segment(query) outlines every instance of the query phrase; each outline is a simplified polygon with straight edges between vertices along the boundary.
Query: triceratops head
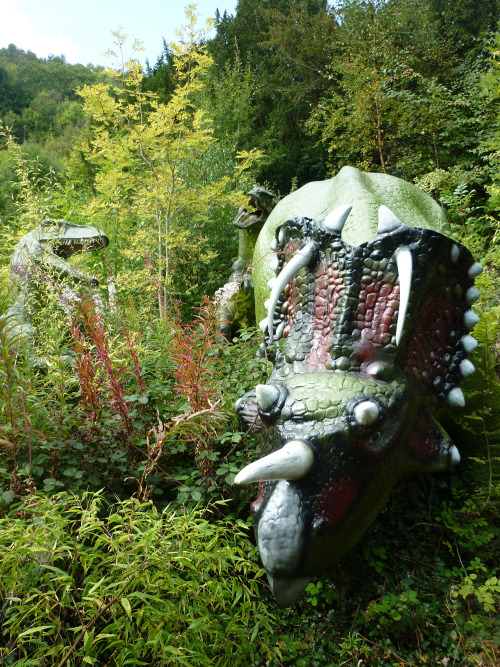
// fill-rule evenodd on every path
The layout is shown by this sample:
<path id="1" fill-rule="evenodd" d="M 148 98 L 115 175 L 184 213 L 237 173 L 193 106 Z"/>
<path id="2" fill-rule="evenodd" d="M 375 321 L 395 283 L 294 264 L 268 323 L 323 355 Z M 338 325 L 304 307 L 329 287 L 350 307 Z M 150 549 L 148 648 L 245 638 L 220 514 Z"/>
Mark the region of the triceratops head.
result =
<path id="1" fill-rule="evenodd" d="M 236 408 L 240 416 L 259 431 L 268 455 L 244 468 L 235 479 L 237 483 L 259 482 L 259 494 L 252 507 L 260 554 L 278 604 L 285 606 L 292 604 L 312 578 L 324 572 L 354 545 L 380 510 L 397 480 L 414 471 L 439 470 L 460 460 L 459 452 L 432 414 L 439 404 L 464 405 L 464 398 L 458 383 L 475 369 L 465 356 L 478 345 L 469 332 L 478 319 L 470 307 L 479 295 L 473 280 L 482 270 L 465 247 L 432 230 L 405 226 L 386 206 L 380 206 L 378 231 L 373 239 L 356 246 L 345 243 L 340 234 L 352 207 L 342 205 L 320 222 L 307 218 L 292 218 L 277 228 L 272 247 L 276 277 L 268 281 L 271 294 L 266 304 L 268 316 L 261 324 L 269 343 L 277 343 L 275 365 L 268 384 L 258 386 L 239 400 Z"/>

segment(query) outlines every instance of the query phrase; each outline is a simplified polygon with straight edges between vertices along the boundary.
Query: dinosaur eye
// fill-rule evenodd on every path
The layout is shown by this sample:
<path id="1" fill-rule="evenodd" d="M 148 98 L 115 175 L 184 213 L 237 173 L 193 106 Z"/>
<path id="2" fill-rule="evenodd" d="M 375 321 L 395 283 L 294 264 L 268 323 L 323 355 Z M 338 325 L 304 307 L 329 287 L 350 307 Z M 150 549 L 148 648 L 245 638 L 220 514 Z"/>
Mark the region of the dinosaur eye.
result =
<path id="1" fill-rule="evenodd" d="M 376 442 L 380 437 L 381 436 L 380 432 L 378 432 L 374 434 L 371 439 L 372 442 Z"/>

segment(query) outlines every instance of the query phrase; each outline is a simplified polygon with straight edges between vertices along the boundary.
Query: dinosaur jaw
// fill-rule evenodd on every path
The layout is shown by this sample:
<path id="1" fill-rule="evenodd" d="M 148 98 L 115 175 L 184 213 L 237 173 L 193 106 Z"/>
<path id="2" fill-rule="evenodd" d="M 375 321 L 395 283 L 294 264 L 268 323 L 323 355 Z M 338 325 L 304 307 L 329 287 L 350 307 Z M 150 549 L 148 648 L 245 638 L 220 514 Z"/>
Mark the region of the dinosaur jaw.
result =
<path id="1" fill-rule="evenodd" d="M 98 236 L 100 237 L 84 238 L 72 238 L 64 237 L 53 242 L 53 250 L 56 255 L 62 259 L 66 259 L 75 254 L 85 252 L 93 252 L 105 248 L 110 243 L 106 236 Z"/>

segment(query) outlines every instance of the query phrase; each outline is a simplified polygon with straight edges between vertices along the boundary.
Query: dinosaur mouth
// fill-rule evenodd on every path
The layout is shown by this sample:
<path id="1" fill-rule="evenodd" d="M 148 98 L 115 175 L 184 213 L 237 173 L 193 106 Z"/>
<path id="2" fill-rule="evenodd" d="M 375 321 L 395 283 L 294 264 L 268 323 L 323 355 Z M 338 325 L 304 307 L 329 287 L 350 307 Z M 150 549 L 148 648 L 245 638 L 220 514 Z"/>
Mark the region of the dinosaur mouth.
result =
<path id="1" fill-rule="evenodd" d="M 249 212 L 244 208 L 240 208 L 237 216 L 233 222 L 233 225 L 241 229 L 247 229 L 258 223 L 263 223 L 267 218 L 267 214 L 262 210 L 258 208 L 254 211 Z"/>
<path id="2" fill-rule="evenodd" d="M 103 236 L 102 237 L 84 238 L 62 238 L 55 242 L 53 248 L 54 253 L 63 259 L 65 259 L 77 253 L 86 252 L 93 252 L 97 250 L 104 249 L 109 243 L 107 237 Z"/>

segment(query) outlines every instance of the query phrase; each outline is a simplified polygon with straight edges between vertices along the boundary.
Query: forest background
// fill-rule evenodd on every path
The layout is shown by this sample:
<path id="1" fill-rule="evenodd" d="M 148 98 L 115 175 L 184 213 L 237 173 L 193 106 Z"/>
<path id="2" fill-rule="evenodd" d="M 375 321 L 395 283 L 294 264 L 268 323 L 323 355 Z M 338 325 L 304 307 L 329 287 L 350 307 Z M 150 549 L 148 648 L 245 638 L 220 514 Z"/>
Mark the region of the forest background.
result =
<path id="1" fill-rule="evenodd" d="M 233 401 L 269 374 L 267 360 L 255 357 L 259 335 L 251 328 L 230 342 L 217 335 L 215 291 L 227 281 L 238 250 L 232 220 L 254 182 L 273 191 L 277 199 L 309 181 L 332 177 L 343 165 L 391 174 L 417 184 L 445 206 L 454 237 L 469 247 L 486 269 L 481 278 L 480 324 L 475 331 L 483 350 L 476 366 L 499 365 L 500 60 L 499 5 L 498 0 L 342 0 L 333 4 L 320 0 L 239 0 L 235 15 L 217 15 L 215 38 L 198 26 L 192 6 L 178 44 L 165 45 L 156 63 L 141 68 L 125 35 L 114 33 L 110 69 L 69 64 L 57 56 L 41 59 L 12 45 L 0 51 L 0 276 L 3 294 L 0 330 L 0 664 L 371 665 L 498 665 L 500 583 L 497 576 L 499 490 L 490 447 L 496 434 L 487 432 L 477 385 L 466 387 L 469 408 L 457 418 L 473 445 L 458 471 L 403 482 L 368 535 L 329 577 L 313 584 L 291 612 L 278 609 L 269 595 L 249 528 L 249 492 L 231 486 L 236 472 L 258 454 L 258 443 L 234 420 Z M 57 305 L 59 287 L 49 274 L 41 278 L 48 302 L 37 323 L 42 335 L 35 341 L 37 365 L 23 341 L 8 336 L 9 263 L 17 241 L 48 217 L 101 227 L 111 240 L 106 251 L 76 257 L 75 266 L 99 279 L 99 288 L 81 287 L 80 300 L 66 316 Z"/>

